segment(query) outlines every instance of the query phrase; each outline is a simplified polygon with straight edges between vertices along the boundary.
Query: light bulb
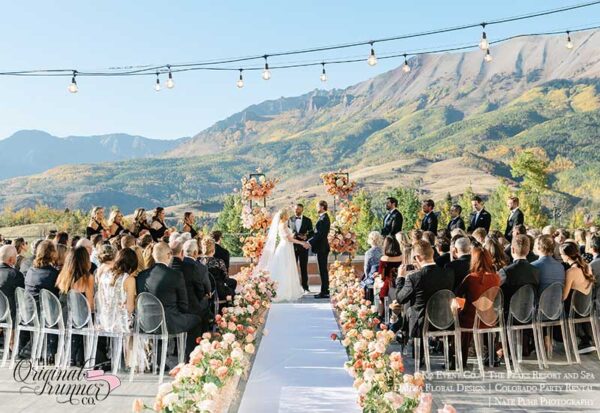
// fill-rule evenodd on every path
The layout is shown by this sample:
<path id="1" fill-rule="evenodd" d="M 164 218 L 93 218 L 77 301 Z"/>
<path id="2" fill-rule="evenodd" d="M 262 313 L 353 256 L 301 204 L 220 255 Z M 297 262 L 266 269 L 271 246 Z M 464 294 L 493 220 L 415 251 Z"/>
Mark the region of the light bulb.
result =
<path id="1" fill-rule="evenodd" d="M 567 31 L 567 39 L 566 48 L 569 49 L 573 49 L 574 46 L 571 40 L 570 33 L 571 32 Z"/>
<path id="2" fill-rule="evenodd" d="M 264 69 L 262 74 L 262 78 L 265 80 L 269 80 L 271 77 L 271 73 L 269 69 L 268 60 L 267 62 L 268 56 L 269 55 L 264 55 L 265 63 Z"/>
<path id="3" fill-rule="evenodd" d="M 157 71 L 156 76 L 156 80 L 154 88 L 154 90 L 158 92 L 159 90 L 160 92 L 161 88 L 159 77 L 159 73 Z"/>
<path id="4" fill-rule="evenodd" d="M 407 58 L 405 53 L 404 58 L 405 58 L 404 63 L 402 67 L 402 71 L 405 73 L 409 73 L 411 70 L 410 66 L 408 64 Z"/>
<path id="5" fill-rule="evenodd" d="M 68 87 L 68 91 L 71 93 L 77 93 L 78 91 L 78 86 L 76 80 L 76 78 L 77 72 L 75 71 L 74 70 L 71 84 Z"/>
<path id="6" fill-rule="evenodd" d="M 167 88 L 171 89 L 175 87 L 175 84 L 173 80 L 172 75 L 171 66 L 169 65 L 167 65 L 168 70 L 169 70 L 168 74 L 168 78 L 166 82 L 166 84 Z"/>
<path id="7" fill-rule="evenodd" d="M 320 75 L 320 79 L 322 82 L 326 82 L 327 80 L 327 76 L 325 68 L 325 64 L 323 62 L 322 65 L 322 74 Z"/>
<path id="8" fill-rule="evenodd" d="M 237 80 L 236 85 L 238 88 L 242 88 L 244 87 L 244 83 L 242 73 L 242 69 L 240 69 L 240 73 L 238 81 Z"/>
<path id="9" fill-rule="evenodd" d="M 485 62 L 491 62 L 493 59 L 490 53 L 490 51 L 491 50 L 487 49 L 484 59 Z"/>
<path id="10" fill-rule="evenodd" d="M 482 28 L 483 28 L 482 37 L 480 41 L 479 46 L 481 50 L 486 50 L 489 48 L 489 44 L 485 30 L 485 23 L 481 24 Z"/>
<path id="11" fill-rule="evenodd" d="M 369 66 L 374 66 L 377 64 L 377 60 L 374 49 L 375 48 L 371 47 L 371 51 L 367 61 Z M 371 45 L 372 46 L 373 46 L 372 42 Z"/>

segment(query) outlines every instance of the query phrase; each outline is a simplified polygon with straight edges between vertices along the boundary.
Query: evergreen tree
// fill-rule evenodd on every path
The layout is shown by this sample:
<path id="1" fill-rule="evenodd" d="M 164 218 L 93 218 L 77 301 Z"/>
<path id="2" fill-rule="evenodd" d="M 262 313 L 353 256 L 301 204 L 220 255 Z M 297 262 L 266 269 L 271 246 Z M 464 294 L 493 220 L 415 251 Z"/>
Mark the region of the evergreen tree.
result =
<path id="1" fill-rule="evenodd" d="M 371 194 L 365 190 L 360 190 L 353 198 L 352 202 L 360 208 L 360 212 L 354 230 L 356 232 L 359 245 L 359 253 L 364 253 L 369 247 L 367 243 L 368 233 L 375 230 L 380 230 L 380 223 L 372 209 L 372 203 L 373 199 Z"/>
<path id="2" fill-rule="evenodd" d="M 450 210 L 453 204 L 453 199 L 449 191 L 444 199 L 444 200 L 440 202 L 436 202 L 436 205 L 439 212 L 438 226 L 438 230 L 446 228 L 451 219 L 450 216 Z"/>
<path id="3" fill-rule="evenodd" d="M 246 231 L 242 227 L 241 219 L 242 203 L 241 196 L 236 194 L 237 195 L 227 195 L 225 198 L 223 208 L 218 217 L 215 228 L 223 232 L 223 237 L 222 242 L 224 247 L 229 250 L 232 256 L 241 256 L 241 247 L 240 234 Z"/>

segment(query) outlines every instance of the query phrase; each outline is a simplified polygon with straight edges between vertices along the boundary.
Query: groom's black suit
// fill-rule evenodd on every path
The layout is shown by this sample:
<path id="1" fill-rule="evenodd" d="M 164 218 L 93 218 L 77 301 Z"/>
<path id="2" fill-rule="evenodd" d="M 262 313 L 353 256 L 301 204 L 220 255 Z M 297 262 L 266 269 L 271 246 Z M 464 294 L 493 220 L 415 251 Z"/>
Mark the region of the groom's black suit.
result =
<path id="1" fill-rule="evenodd" d="M 304 216 L 298 217 L 294 216 L 289 219 L 288 225 L 293 234 L 295 239 L 305 241 L 313 234 L 313 228 L 312 221 L 308 218 Z M 298 244 L 294 244 L 294 248 L 296 260 L 300 267 L 301 276 L 303 289 L 307 291 L 308 289 L 308 272 L 307 268 L 308 266 L 309 250 Z M 296 224 L 297 220 L 301 220 L 299 231 Z"/>
<path id="2" fill-rule="evenodd" d="M 330 220 L 328 215 L 326 212 L 321 215 L 316 223 L 314 234 L 308 241 L 317 257 L 321 281 L 321 295 L 329 294 L 328 259 L 330 248 L 328 240 L 328 236 L 330 229 Z"/>

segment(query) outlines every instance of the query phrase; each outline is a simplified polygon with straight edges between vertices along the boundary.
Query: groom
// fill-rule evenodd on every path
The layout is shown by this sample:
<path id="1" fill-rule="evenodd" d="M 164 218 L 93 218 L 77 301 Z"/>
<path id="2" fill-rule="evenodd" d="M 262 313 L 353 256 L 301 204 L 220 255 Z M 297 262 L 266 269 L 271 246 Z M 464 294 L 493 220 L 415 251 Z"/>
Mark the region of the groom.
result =
<path id="1" fill-rule="evenodd" d="M 319 214 L 319 218 L 316 223 L 314 234 L 308 241 L 304 243 L 305 248 L 312 248 L 312 251 L 317 254 L 317 259 L 321 281 L 321 292 L 314 297 L 317 298 L 329 298 L 328 256 L 330 251 L 328 240 L 328 236 L 330 229 L 330 220 L 327 212 L 328 206 L 326 201 L 322 200 L 318 202 L 317 209 Z"/>
<path id="2" fill-rule="evenodd" d="M 313 225 L 311 220 L 307 217 L 303 215 L 304 206 L 301 204 L 297 204 L 295 210 L 295 215 L 290 218 L 288 225 L 293 234 L 295 239 L 302 241 L 306 241 L 310 235 L 312 237 L 313 229 Z M 297 263 L 299 264 L 303 289 L 305 293 L 309 293 L 308 278 L 308 272 L 307 268 L 308 266 L 309 250 L 298 244 L 294 244 L 294 250 Z"/>

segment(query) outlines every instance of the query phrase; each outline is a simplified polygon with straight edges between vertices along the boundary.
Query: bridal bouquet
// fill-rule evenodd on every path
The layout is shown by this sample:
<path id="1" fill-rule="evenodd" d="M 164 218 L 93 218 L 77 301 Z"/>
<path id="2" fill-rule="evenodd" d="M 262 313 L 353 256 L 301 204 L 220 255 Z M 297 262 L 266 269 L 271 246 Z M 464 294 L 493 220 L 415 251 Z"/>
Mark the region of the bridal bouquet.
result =
<path id="1" fill-rule="evenodd" d="M 278 181 L 277 179 L 268 179 L 262 175 L 257 179 L 256 177 L 250 178 L 242 177 L 242 198 L 245 200 L 252 200 L 256 201 L 261 200 L 269 196 L 272 191 L 276 185 Z"/>
<path id="2" fill-rule="evenodd" d="M 258 260 L 262 253 L 266 239 L 266 235 L 259 233 L 258 234 L 249 236 L 244 239 L 242 237 L 241 241 L 243 242 L 242 250 L 244 257 L 250 258 L 254 260 Z"/>
<path id="3" fill-rule="evenodd" d="M 270 212 L 264 207 L 260 207 L 256 206 L 252 208 L 248 205 L 245 205 L 242 210 L 241 218 L 243 228 L 250 230 L 257 231 L 266 231 L 269 227 L 271 223 L 272 218 Z"/>
<path id="4" fill-rule="evenodd" d="M 356 187 L 356 181 L 351 181 L 347 175 L 340 171 L 341 172 L 333 172 L 321 174 L 321 178 L 325 186 L 328 193 L 333 196 L 337 196 L 340 198 L 346 198 L 354 191 Z"/>

